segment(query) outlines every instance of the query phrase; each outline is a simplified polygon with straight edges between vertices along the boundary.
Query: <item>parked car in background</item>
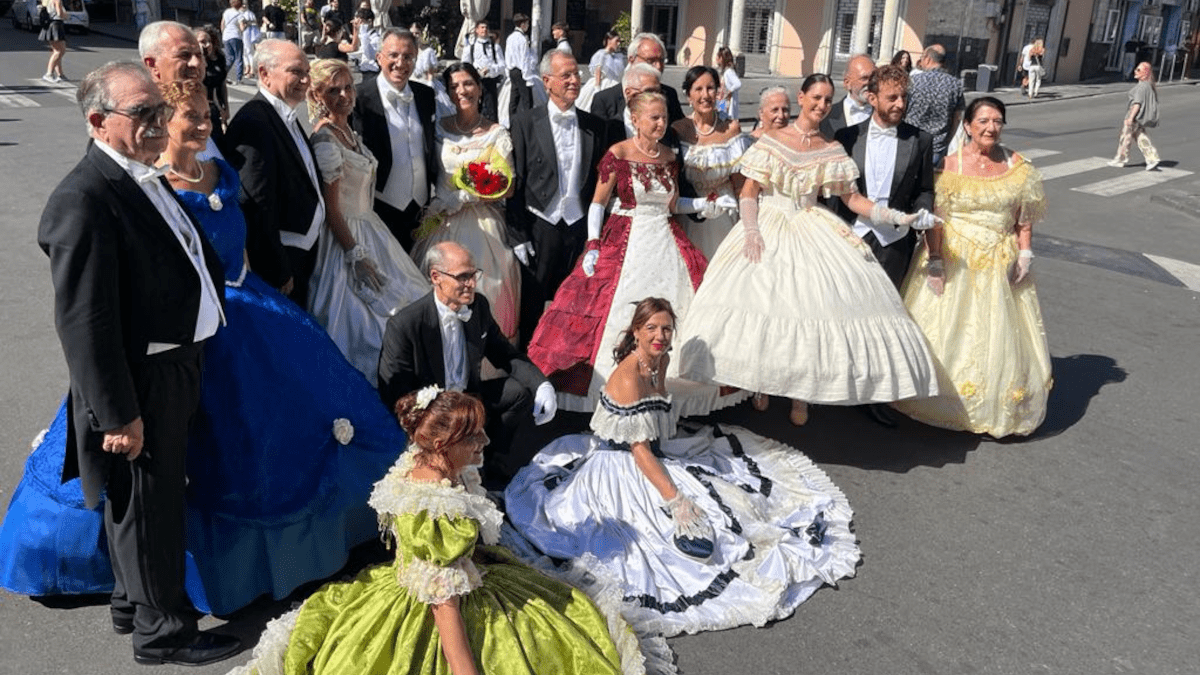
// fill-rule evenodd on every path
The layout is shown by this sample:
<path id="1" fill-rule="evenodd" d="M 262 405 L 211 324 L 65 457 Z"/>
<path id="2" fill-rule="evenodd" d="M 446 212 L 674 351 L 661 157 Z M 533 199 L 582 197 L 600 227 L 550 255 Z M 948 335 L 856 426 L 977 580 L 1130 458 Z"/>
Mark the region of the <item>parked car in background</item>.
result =
<path id="1" fill-rule="evenodd" d="M 36 32 L 40 30 L 39 14 L 40 6 L 38 0 L 14 0 L 12 7 L 12 21 L 14 28 L 22 28 Z M 68 31 L 73 30 L 84 33 L 90 31 L 90 18 L 84 0 L 63 0 L 63 5 L 67 12 L 64 22 L 64 26 Z"/>

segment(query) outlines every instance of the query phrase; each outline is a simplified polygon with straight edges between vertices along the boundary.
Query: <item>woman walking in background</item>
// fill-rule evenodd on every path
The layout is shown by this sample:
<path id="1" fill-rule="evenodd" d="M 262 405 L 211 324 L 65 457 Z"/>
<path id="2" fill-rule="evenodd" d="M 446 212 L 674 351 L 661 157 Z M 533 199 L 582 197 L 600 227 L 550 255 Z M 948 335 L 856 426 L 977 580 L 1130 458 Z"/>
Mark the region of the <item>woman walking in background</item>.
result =
<path id="1" fill-rule="evenodd" d="M 732 120 L 736 123 L 739 118 L 739 93 L 742 83 L 736 72 L 734 58 L 731 50 L 727 47 L 721 47 L 718 51 L 716 57 L 716 68 L 720 75 L 720 102 L 718 106 L 718 110 L 723 118 Z"/>
<path id="2" fill-rule="evenodd" d="M 49 24 L 41 29 L 39 40 L 49 43 L 52 52 L 47 65 L 47 72 L 41 79 L 47 82 L 56 83 L 65 79 L 62 68 L 62 63 L 66 50 L 66 36 L 64 22 L 66 15 L 62 0 L 43 0 L 45 7 L 49 14 Z"/>
<path id="3" fill-rule="evenodd" d="M 1045 53 L 1044 39 L 1039 38 L 1023 48 L 1021 53 L 1023 69 L 1026 73 L 1028 98 L 1031 100 L 1037 97 L 1039 93 L 1044 72 L 1043 61 Z"/>
<path id="4" fill-rule="evenodd" d="M 1129 104 L 1123 124 L 1116 157 L 1107 164 L 1118 168 L 1126 166 L 1130 149 L 1135 141 L 1146 162 L 1145 171 L 1155 170 L 1160 162 L 1159 154 L 1146 133 L 1146 128 L 1158 126 L 1158 102 L 1150 62 L 1142 62 L 1135 68 L 1134 76 L 1138 83 L 1129 91 Z"/>

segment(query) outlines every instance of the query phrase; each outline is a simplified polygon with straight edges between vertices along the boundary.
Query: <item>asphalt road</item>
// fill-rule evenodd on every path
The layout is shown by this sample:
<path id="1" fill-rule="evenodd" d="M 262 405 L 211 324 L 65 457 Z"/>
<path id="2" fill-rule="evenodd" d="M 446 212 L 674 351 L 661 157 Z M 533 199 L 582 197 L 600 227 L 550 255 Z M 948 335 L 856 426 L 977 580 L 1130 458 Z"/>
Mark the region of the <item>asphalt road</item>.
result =
<path id="1" fill-rule="evenodd" d="M 1138 165 L 1121 170 L 1094 165 L 1112 155 L 1125 97 L 1118 94 L 1012 108 L 1004 138 L 1010 146 L 1031 153 L 1046 172 L 1051 214 L 1037 229 L 1035 270 L 1053 357 L 1056 382 L 1047 422 L 1031 439 L 999 442 L 905 422 L 897 431 L 880 429 L 852 410 L 819 406 L 805 429 L 788 426 L 783 400 L 761 415 L 746 404 L 715 416 L 792 444 L 822 466 L 850 499 L 864 558 L 857 577 L 820 591 L 789 619 L 758 629 L 750 627 L 672 639 L 681 670 L 690 675 L 829 673 L 863 674 L 1194 673 L 1200 660 L 1197 490 L 1197 337 L 1200 333 L 1200 222 L 1150 200 L 1158 189 L 1200 191 L 1196 173 L 1145 174 Z M 36 224 L 48 193 L 83 153 L 85 129 L 69 92 L 39 86 L 47 52 L 31 36 L 0 25 L 0 218 L 0 422 L 0 509 L 5 509 L 34 436 L 46 425 L 66 388 L 66 372 L 52 325 L 48 264 L 35 244 Z M 0 673 L 125 673 L 136 669 L 127 640 L 110 633 L 106 606 L 95 599 L 39 602 L 0 591 Z M 1152 133 L 1169 170 L 1196 172 L 1200 94 L 1191 86 L 1161 90 L 1162 126 Z M 129 43 L 94 35 L 72 38 L 65 70 L 76 78 L 107 59 L 134 56 Z M 254 640 L 265 620 L 286 610 L 299 594 L 285 601 L 259 603 L 231 618 L 204 622 Z M 198 670 L 160 666 L 156 672 L 222 673 L 248 656 Z M 587 418 L 563 415 L 546 434 L 579 428 Z"/>

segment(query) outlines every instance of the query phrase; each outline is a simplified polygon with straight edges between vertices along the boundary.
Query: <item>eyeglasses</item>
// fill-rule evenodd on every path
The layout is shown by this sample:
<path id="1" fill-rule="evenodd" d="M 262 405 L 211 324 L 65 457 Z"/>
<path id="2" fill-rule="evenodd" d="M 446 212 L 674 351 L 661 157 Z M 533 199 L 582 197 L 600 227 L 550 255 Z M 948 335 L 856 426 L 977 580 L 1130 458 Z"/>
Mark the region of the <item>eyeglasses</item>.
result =
<path id="1" fill-rule="evenodd" d="M 174 113 L 174 107 L 166 103 L 162 103 L 154 106 L 141 105 L 125 110 L 104 107 L 103 112 L 117 114 L 135 121 L 144 126 L 161 123 L 171 118 Z"/>
<path id="2" fill-rule="evenodd" d="M 438 273 L 454 280 L 462 285 L 466 285 L 470 283 L 479 281 L 483 274 L 483 270 L 477 269 L 454 275 L 442 270 L 434 268 Z"/>

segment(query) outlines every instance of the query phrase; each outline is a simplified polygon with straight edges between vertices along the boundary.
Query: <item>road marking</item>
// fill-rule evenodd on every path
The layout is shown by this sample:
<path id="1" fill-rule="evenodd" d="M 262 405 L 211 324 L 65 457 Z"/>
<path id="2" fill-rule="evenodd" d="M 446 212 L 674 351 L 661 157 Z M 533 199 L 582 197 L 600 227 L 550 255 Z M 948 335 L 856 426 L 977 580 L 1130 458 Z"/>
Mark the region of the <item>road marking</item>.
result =
<path id="1" fill-rule="evenodd" d="M 1069 161 L 1040 168 L 1043 180 L 1050 180 L 1098 169 L 1106 166 L 1109 160 L 1101 157 L 1092 157 L 1083 159 Z"/>
<path id="2" fill-rule="evenodd" d="M 0 84 L 0 107 L 11 108 L 22 108 L 41 107 L 37 101 L 17 93 L 6 87 Z"/>
<path id="3" fill-rule="evenodd" d="M 1200 291 L 1200 266 L 1169 258 L 1152 255 L 1148 253 L 1144 256 L 1174 276 L 1187 287 L 1194 291 Z"/>
<path id="4" fill-rule="evenodd" d="M 39 78 L 29 78 L 27 81 L 50 92 L 67 98 L 73 102 L 76 102 L 77 85 L 73 83 L 47 83 Z"/>
<path id="5" fill-rule="evenodd" d="M 1020 150 L 1019 154 L 1031 161 L 1037 159 L 1049 156 L 1060 154 L 1060 151 L 1057 151 L 1045 149 L 1032 148 L 1025 150 Z"/>
<path id="6" fill-rule="evenodd" d="M 1119 177 L 1072 188 L 1071 190 L 1095 195 L 1111 197 L 1123 193 L 1148 187 L 1192 174 L 1191 171 L 1169 168 L 1163 168 L 1156 171 L 1145 171 L 1140 169 Z"/>

